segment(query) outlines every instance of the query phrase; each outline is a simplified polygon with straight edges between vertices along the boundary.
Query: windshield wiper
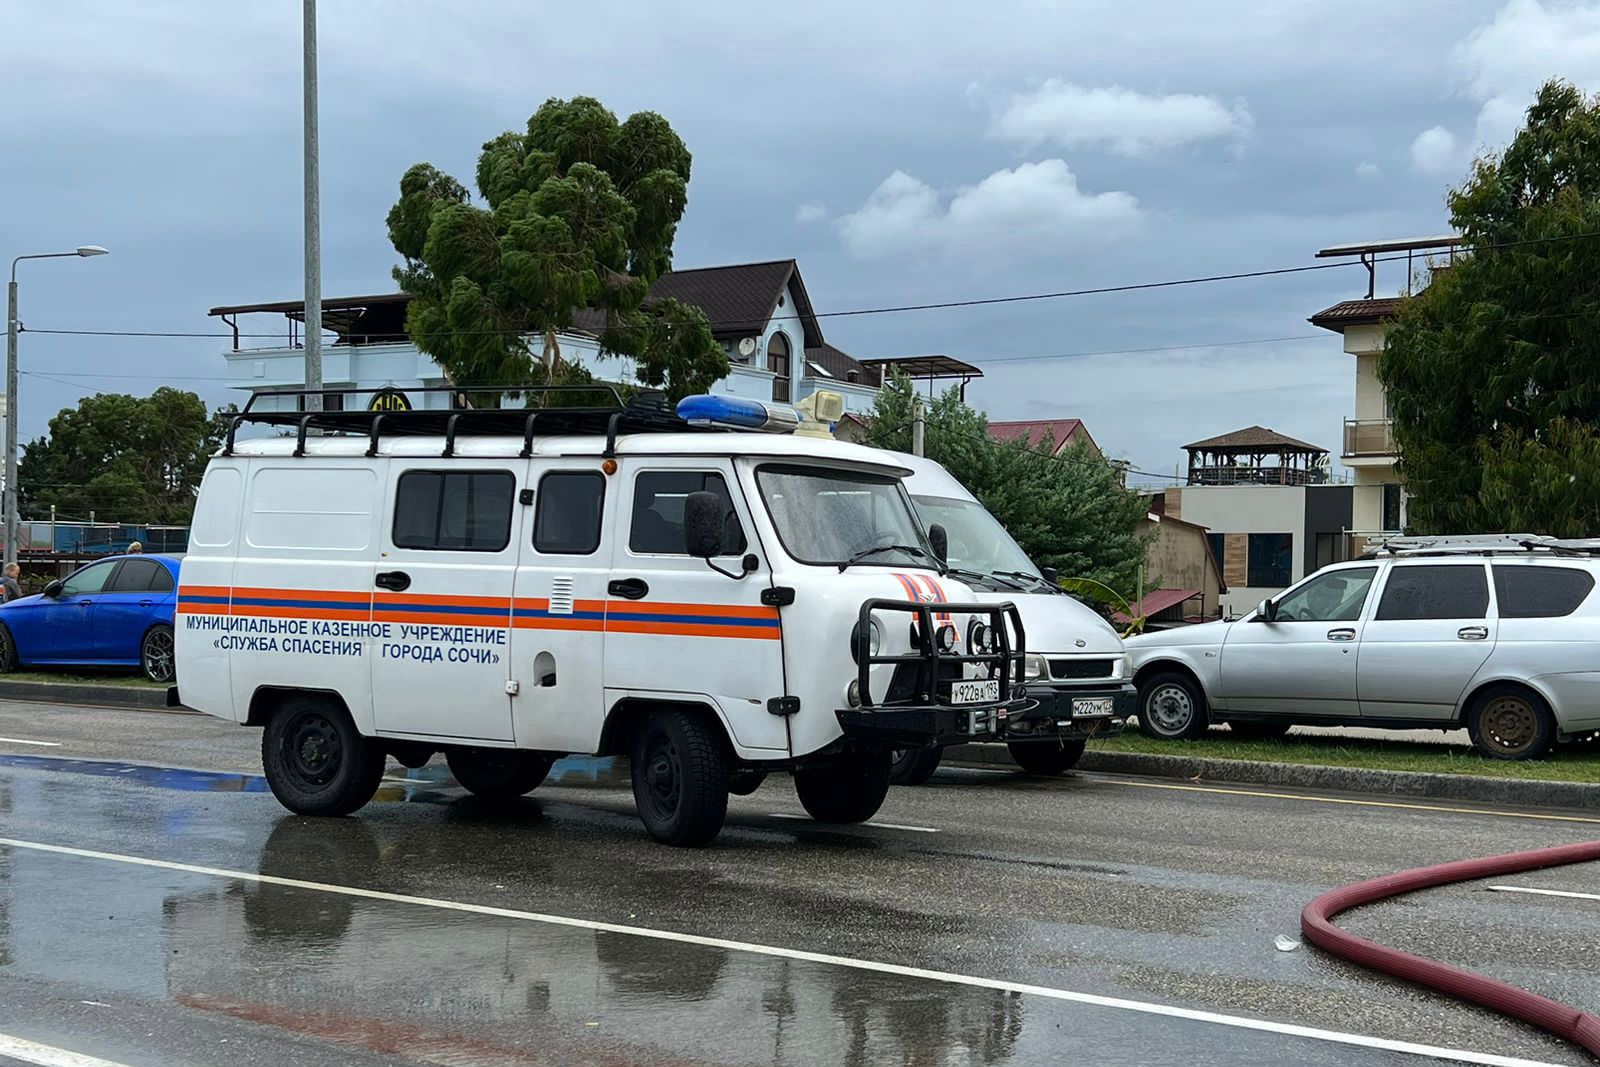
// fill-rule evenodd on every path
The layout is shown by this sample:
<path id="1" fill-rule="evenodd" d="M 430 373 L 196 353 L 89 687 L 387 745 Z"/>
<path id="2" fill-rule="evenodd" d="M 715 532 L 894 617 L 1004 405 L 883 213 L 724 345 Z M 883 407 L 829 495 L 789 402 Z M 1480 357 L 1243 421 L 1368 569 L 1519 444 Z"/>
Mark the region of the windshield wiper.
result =
<path id="1" fill-rule="evenodd" d="M 918 546 L 894 543 L 877 545 L 860 551 L 838 564 L 838 568 L 841 573 L 852 565 L 876 554 L 891 551 L 899 551 L 932 561 L 941 574 L 946 573 L 943 565 L 929 552 Z"/>
<path id="2" fill-rule="evenodd" d="M 960 577 L 985 581 L 997 581 L 1009 588 L 1019 591 L 1025 591 L 1027 587 L 1011 579 L 1015 572 L 992 571 L 988 572 L 982 572 L 964 568 L 950 567 L 947 573 Z"/>
<path id="3" fill-rule="evenodd" d="M 992 573 L 998 576 L 1009 577 L 1026 580 L 1037 585 L 1043 585 L 1056 592 L 1064 592 L 1061 587 L 1051 582 L 1046 581 L 1041 575 L 1027 572 L 1004 570 L 997 570 Z"/>

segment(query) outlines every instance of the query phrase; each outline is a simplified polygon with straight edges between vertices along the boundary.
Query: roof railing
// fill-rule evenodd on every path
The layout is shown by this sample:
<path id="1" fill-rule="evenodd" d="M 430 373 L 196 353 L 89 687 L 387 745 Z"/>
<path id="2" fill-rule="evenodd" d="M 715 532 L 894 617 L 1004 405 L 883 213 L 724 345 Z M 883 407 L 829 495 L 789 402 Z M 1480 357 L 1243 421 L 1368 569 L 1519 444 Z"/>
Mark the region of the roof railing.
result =
<path id="1" fill-rule="evenodd" d="M 1558 555 L 1600 555 L 1600 538 L 1563 539 L 1531 534 L 1498 534 L 1494 535 L 1479 535 L 1392 537 L 1362 552 L 1363 558 L 1468 555 L 1525 554 L 1540 552 Z"/>
<path id="2" fill-rule="evenodd" d="M 614 386 L 602 383 L 593 385 L 458 388 L 450 386 L 407 389 L 406 395 L 448 395 L 448 405 L 437 407 L 304 411 L 301 399 L 314 395 L 345 397 L 394 393 L 393 387 L 312 390 L 297 389 L 265 390 L 252 394 L 244 409 L 231 417 L 222 454 L 233 455 L 241 425 L 275 426 L 294 433 L 296 441 L 294 456 L 304 456 L 312 433 L 334 436 L 359 436 L 367 438 L 366 456 L 377 456 L 382 438 L 406 436 L 443 437 L 442 457 L 454 456 L 460 436 L 521 437 L 521 456 L 530 456 L 537 435 L 605 436 L 608 454 L 614 452 L 617 435 L 630 433 L 715 431 L 719 428 L 693 424 L 681 420 L 661 392 L 645 389 L 626 402 Z M 493 398 L 496 405 L 507 395 L 525 397 L 539 405 L 521 407 L 473 406 L 472 398 Z M 295 399 L 292 410 L 262 410 L 256 403 L 264 398 Z M 596 406 L 566 406 L 550 402 L 586 395 L 603 398 Z"/>

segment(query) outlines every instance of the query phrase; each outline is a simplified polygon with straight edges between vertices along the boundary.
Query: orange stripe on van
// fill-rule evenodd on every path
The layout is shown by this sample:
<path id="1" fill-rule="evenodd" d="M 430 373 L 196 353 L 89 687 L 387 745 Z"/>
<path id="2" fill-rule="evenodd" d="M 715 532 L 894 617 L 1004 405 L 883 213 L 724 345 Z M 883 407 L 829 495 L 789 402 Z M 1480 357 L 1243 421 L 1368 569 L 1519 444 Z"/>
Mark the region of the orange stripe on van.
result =
<path id="1" fill-rule="evenodd" d="M 759 628 L 689 623 L 652 622 L 629 620 L 607 619 L 605 625 L 607 632 L 729 638 L 744 638 L 760 640 L 778 640 L 782 632 L 777 628 Z"/>
<path id="2" fill-rule="evenodd" d="M 771 620 L 779 618 L 777 607 L 617 600 L 607 601 L 607 610 L 623 611 L 629 614 L 691 615 L 724 617 L 736 619 L 750 619 Z"/>

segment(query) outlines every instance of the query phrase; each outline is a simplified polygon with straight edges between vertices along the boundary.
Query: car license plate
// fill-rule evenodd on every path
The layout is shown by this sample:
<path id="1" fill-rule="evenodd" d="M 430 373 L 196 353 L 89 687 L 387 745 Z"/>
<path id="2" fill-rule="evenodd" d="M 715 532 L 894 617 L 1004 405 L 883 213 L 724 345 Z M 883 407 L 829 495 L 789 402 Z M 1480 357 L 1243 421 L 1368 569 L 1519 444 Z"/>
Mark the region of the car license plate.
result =
<path id="1" fill-rule="evenodd" d="M 1086 698 L 1074 699 L 1072 703 L 1072 711 L 1075 716 L 1111 716 L 1114 711 L 1114 702 L 1112 698 Z"/>
<path id="2" fill-rule="evenodd" d="M 999 699 L 999 679 L 975 680 L 957 681 L 952 683 L 951 701 L 955 704 L 996 703 Z"/>

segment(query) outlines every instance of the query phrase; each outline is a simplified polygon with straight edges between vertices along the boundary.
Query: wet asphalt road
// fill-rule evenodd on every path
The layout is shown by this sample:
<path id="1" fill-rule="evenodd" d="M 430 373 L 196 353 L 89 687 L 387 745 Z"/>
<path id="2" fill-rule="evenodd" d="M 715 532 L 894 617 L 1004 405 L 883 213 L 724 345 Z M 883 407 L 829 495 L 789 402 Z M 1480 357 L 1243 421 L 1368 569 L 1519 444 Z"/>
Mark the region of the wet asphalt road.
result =
<path id="1" fill-rule="evenodd" d="M 16 1037 L 126 1065 L 293 1064 L 1357 1064 L 1437 1062 L 1401 1052 L 1155 1013 L 1170 1006 L 1458 1050 L 1565 1064 L 1591 1063 L 1573 1049 L 1501 1019 L 1360 972 L 1306 947 L 1280 952 L 1276 935 L 1298 936 L 1298 910 L 1321 890 L 1406 866 L 1600 837 L 1595 816 L 1434 809 L 1419 804 L 1075 775 L 1043 782 L 1004 773 L 944 770 L 927 787 L 895 789 L 873 825 L 836 830 L 789 817 L 801 813 L 787 779 L 772 778 L 751 798 L 735 798 L 728 828 L 713 848 L 685 852 L 654 845 L 641 832 L 624 789 L 572 773 L 508 812 L 487 809 L 453 787 L 439 765 L 428 766 L 350 820 L 287 817 L 256 776 L 258 733 L 200 717 L 0 704 L 0 835 L 24 844 L 0 847 L 0 1065 Z M 1353 913 L 1344 923 L 1366 936 L 1467 965 L 1590 1009 L 1600 1008 L 1600 902 L 1497 893 L 1469 884 Z M 1590 865 L 1501 880 L 1521 885 L 1600 893 L 1600 870 Z M 888 973 L 796 957 L 794 950 L 949 973 L 941 977 Z M 253 881 L 256 873 L 377 893 L 364 897 Z M 951 975 L 1046 987 L 1033 993 L 981 987 Z M 739 943 L 712 947 L 670 939 L 680 933 Z M 1120 1007 L 1080 1002 L 1080 993 L 1125 999 Z M 96 857 L 38 850 L 39 844 L 108 854 Z M 128 857 L 207 869 L 130 864 Z"/>

